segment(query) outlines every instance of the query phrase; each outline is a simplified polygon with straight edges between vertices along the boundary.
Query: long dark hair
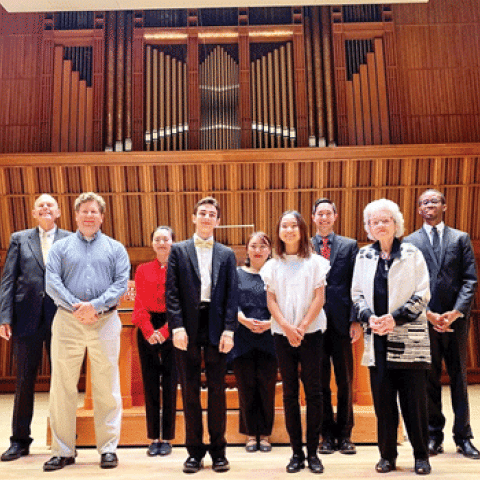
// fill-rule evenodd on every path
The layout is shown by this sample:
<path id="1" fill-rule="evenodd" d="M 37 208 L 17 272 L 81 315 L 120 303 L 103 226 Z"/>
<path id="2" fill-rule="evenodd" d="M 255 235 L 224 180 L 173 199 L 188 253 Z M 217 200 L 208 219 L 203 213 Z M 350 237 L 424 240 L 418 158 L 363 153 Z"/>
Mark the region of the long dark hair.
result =
<path id="1" fill-rule="evenodd" d="M 253 239 L 255 237 L 259 237 L 264 244 L 270 247 L 270 251 L 272 248 L 272 244 L 271 240 L 267 234 L 261 231 L 256 231 L 258 232 L 253 232 L 249 237 L 246 244 L 246 249 L 247 253 L 245 261 L 245 266 L 250 267 L 251 264 L 250 259 L 248 255 L 248 249 L 249 245 Z M 271 251 L 270 254 L 267 260 L 272 257 L 271 256 Z"/>
<path id="2" fill-rule="evenodd" d="M 312 253 L 312 248 L 308 233 L 307 225 L 301 214 L 297 211 L 293 210 L 283 212 L 277 224 L 276 231 L 276 235 L 274 244 L 275 248 L 275 254 L 280 258 L 284 258 L 286 251 L 285 243 L 281 240 L 279 235 L 281 222 L 286 215 L 293 215 L 295 218 L 300 231 L 300 243 L 297 255 L 302 258 L 309 258 Z"/>

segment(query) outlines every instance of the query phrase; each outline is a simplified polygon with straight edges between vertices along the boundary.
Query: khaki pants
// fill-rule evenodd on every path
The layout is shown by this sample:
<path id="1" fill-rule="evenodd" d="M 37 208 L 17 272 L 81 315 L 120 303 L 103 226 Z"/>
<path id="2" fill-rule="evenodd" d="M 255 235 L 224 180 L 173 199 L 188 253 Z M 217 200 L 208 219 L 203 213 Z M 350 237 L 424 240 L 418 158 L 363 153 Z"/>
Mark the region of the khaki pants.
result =
<path id="1" fill-rule="evenodd" d="M 54 456 L 71 457 L 75 455 L 77 394 L 77 388 L 80 372 L 86 349 L 90 360 L 96 442 L 98 452 L 101 454 L 115 451 L 119 441 L 122 410 L 118 361 L 119 357 L 121 324 L 117 311 L 102 315 L 94 325 L 82 325 L 69 311 L 59 308 L 53 320 L 51 349 L 52 367 L 50 398 L 50 421 L 52 433 L 52 452 Z"/>

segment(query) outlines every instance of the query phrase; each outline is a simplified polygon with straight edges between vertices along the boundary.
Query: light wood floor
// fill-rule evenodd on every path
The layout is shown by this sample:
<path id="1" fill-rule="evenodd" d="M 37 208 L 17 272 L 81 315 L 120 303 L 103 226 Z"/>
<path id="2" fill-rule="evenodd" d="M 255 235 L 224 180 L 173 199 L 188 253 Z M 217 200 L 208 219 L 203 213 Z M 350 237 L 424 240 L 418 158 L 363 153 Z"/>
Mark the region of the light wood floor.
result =
<path id="1" fill-rule="evenodd" d="M 12 462 L 0 462 L 0 480 L 19 479 L 32 480 L 50 478 L 77 480 L 85 478 L 125 480 L 183 479 L 187 477 L 181 470 L 182 464 L 186 457 L 186 450 L 182 447 L 175 447 L 171 455 L 164 458 L 147 458 L 145 448 L 119 448 L 118 453 L 120 464 L 115 470 L 101 470 L 98 465 L 99 457 L 95 449 L 79 449 L 77 463 L 60 471 L 46 473 L 42 471 L 43 462 L 50 458 L 50 453 L 46 445 L 46 422 L 48 406 L 48 394 L 37 394 L 35 414 L 32 429 L 35 440 L 31 448 L 31 455 Z M 199 480 L 220 475 L 229 480 L 252 480 L 291 479 L 312 478 L 312 473 L 307 470 L 295 475 L 285 473 L 285 466 L 291 454 L 289 446 L 275 446 L 270 453 L 247 453 L 242 446 L 228 446 L 227 455 L 232 468 L 228 473 L 216 474 L 211 469 L 211 461 L 206 459 L 204 470 L 190 477 Z M 399 446 L 398 470 L 383 476 L 374 472 L 374 466 L 378 459 L 378 451 L 376 446 L 368 445 L 357 445 L 358 454 L 351 456 L 342 455 L 338 453 L 322 456 L 325 472 L 320 479 L 368 479 L 372 478 L 395 479 L 419 478 L 413 473 L 413 459 L 410 445 L 407 441 Z M 480 461 L 469 460 L 456 453 L 454 444 L 450 435 L 452 424 L 449 391 L 444 387 L 443 395 L 447 420 L 445 444 L 445 453 L 431 459 L 433 471 L 429 479 L 454 480 L 480 480 Z M 2 452 L 9 446 L 10 427 L 13 399 L 13 395 L 0 395 L 0 448 Z M 478 438 L 475 442 L 480 449 L 480 385 L 469 386 L 472 427 Z M 83 400 L 79 398 L 79 405 L 83 405 Z"/>

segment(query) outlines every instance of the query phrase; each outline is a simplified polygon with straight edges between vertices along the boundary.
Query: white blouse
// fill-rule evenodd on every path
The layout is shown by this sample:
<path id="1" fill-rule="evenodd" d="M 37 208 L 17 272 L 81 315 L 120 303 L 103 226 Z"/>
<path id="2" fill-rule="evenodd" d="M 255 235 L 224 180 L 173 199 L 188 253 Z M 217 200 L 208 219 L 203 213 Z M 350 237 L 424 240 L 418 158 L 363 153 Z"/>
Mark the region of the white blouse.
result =
<path id="1" fill-rule="evenodd" d="M 326 276 L 330 268 L 330 262 L 321 256 L 313 254 L 308 259 L 301 258 L 296 255 L 285 255 L 284 259 L 276 258 L 269 260 L 259 272 L 266 286 L 265 289 L 275 294 L 278 305 L 285 319 L 289 324 L 298 325 L 306 315 L 313 301 L 315 289 L 326 285 Z M 326 331 L 326 318 L 323 308 L 316 319 L 306 328 L 306 333 L 312 333 L 319 330 Z M 277 322 L 273 320 L 271 332 L 286 335 Z"/>

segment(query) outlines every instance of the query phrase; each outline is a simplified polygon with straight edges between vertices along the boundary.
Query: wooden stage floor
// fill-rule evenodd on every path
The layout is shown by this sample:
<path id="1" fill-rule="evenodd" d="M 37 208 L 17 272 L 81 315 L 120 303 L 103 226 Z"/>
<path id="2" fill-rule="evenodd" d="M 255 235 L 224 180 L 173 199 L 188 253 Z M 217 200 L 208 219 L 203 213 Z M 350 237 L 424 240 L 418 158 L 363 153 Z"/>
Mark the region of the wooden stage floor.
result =
<path id="1" fill-rule="evenodd" d="M 151 458 L 146 456 L 144 447 L 126 448 L 119 448 L 118 453 L 120 463 L 118 468 L 111 470 L 101 470 L 98 465 L 99 456 L 94 448 L 80 448 L 76 464 L 57 472 L 46 473 L 42 471 L 43 462 L 49 459 L 50 453 L 46 443 L 48 400 L 48 394 L 37 394 L 32 432 L 35 440 L 31 448 L 31 455 L 12 462 L 0 462 L 0 476 L 1 480 L 19 479 L 38 480 L 52 477 L 71 480 L 80 480 L 87 476 L 97 479 L 134 480 L 146 478 L 173 480 L 186 478 L 181 469 L 186 456 L 185 447 L 174 447 L 172 455 L 164 458 Z M 247 453 L 242 446 L 232 445 L 227 448 L 227 455 L 232 469 L 227 473 L 219 474 L 230 480 L 312 478 L 311 471 L 305 470 L 295 475 L 287 474 L 284 469 L 291 453 L 289 447 L 284 445 L 275 445 L 271 453 Z M 455 447 L 451 437 L 452 419 L 449 392 L 444 386 L 443 394 L 447 420 L 445 446 L 445 453 L 431 459 L 433 471 L 429 478 L 437 480 L 480 480 L 480 461 L 469 460 L 455 453 Z M 368 445 L 357 445 L 357 455 L 349 456 L 338 454 L 321 456 L 325 469 L 322 479 L 376 479 L 382 477 L 374 471 L 374 466 L 378 459 L 378 450 L 376 446 Z M 398 470 L 385 476 L 385 480 L 418 478 L 413 471 L 413 460 L 410 444 L 406 441 L 399 447 Z M 0 448 L 2 452 L 9 446 L 10 426 L 13 402 L 13 395 L 0 395 Z M 474 442 L 480 449 L 480 385 L 469 386 L 472 427 L 474 433 L 479 437 Z M 196 479 L 215 478 L 216 474 L 211 469 L 211 461 L 207 459 L 203 470 L 191 477 Z M 79 405 L 84 404 L 82 395 L 79 399 Z"/>

